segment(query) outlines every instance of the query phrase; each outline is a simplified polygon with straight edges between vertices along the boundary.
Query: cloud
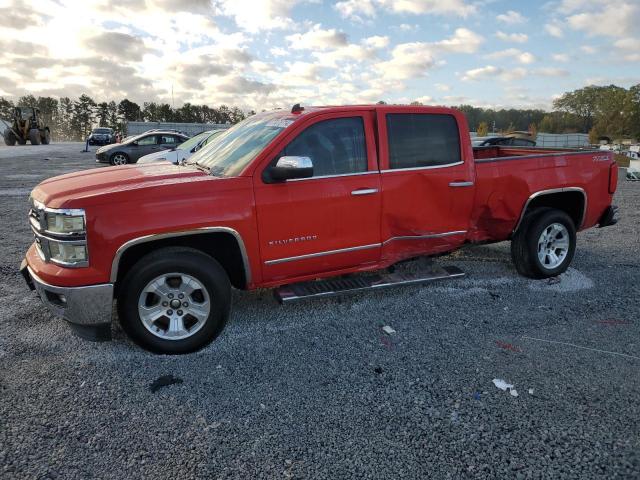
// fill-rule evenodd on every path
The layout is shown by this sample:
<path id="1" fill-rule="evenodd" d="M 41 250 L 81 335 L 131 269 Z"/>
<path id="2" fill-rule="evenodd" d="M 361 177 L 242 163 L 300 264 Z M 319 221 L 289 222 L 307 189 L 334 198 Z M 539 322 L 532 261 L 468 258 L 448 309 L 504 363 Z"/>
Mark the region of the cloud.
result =
<path id="1" fill-rule="evenodd" d="M 521 33 L 511 33 L 511 34 L 500 31 L 497 31 L 495 35 L 500 40 L 507 42 L 524 43 L 528 41 L 528 35 Z"/>
<path id="2" fill-rule="evenodd" d="M 484 40 L 483 37 L 465 28 L 459 28 L 455 30 L 453 37 L 437 42 L 433 44 L 436 48 L 449 52 L 460 53 L 475 53 Z"/>
<path id="3" fill-rule="evenodd" d="M 363 17 L 373 18 L 377 15 L 377 11 L 381 9 L 387 12 L 398 14 L 405 14 L 424 15 L 424 14 L 457 16 L 465 18 L 477 12 L 476 6 L 464 0 L 389 0 L 346 0 L 337 2 L 335 7 L 342 17 L 358 21 L 363 21 Z"/>
<path id="4" fill-rule="evenodd" d="M 461 80 L 466 82 L 473 81 L 478 81 L 486 79 L 496 79 L 507 82 L 524 78 L 527 74 L 527 70 L 523 68 L 517 68 L 505 69 L 501 67 L 497 67 L 492 65 L 487 65 L 487 66 L 469 70 L 467 70 L 461 78 Z"/>
<path id="5" fill-rule="evenodd" d="M 290 17 L 291 11 L 300 0 L 263 0 L 259 1 L 251 0 L 215 0 L 214 5 L 219 14 L 234 18 L 235 22 L 239 28 L 251 32 L 256 32 L 268 30 L 288 28 L 292 26 L 293 21 Z"/>
<path id="6" fill-rule="evenodd" d="M 461 80 L 465 82 L 488 80 L 499 80 L 503 82 L 511 82 L 516 80 L 520 80 L 528 76 L 553 77 L 565 77 L 570 75 L 569 71 L 562 69 L 550 67 L 544 67 L 532 70 L 528 70 L 522 67 L 510 68 L 499 67 L 491 65 L 468 70 L 462 75 Z"/>
<path id="7" fill-rule="evenodd" d="M 385 36 L 374 36 L 363 39 L 363 43 L 367 46 L 378 49 L 386 48 L 389 44 L 389 37 Z"/>
<path id="8" fill-rule="evenodd" d="M 402 80 L 424 76 L 428 70 L 432 68 L 435 64 L 435 60 L 430 51 L 429 45 L 421 42 L 413 42 L 397 45 L 392 51 L 391 59 L 377 64 L 374 68 L 382 73 L 383 78 L 388 79 Z"/>
<path id="9" fill-rule="evenodd" d="M 544 28 L 547 33 L 553 37 L 557 38 L 561 38 L 565 35 L 561 26 L 557 21 L 553 21 L 553 22 L 545 24 Z"/>
<path id="10" fill-rule="evenodd" d="M 607 2 L 599 2 L 588 5 L 592 8 L 599 6 L 594 10 L 586 11 L 574 14 L 567 17 L 567 22 L 570 27 L 575 30 L 581 30 L 585 32 L 589 35 L 598 35 L 619 37 L 623 37 L 637 35 L 638 29 L 640 22 L 640 4 L 636 1 L 632 2 L 620 1 L 609 1 Z M 568 2 L 564 2 L 567 8 L 572 7 Z"/>
<path id="11" fill-rule="evenodd" d="M 570 58 L 568 54 L 553 54 L 552 57 L 554 61 L 566 63 L 567 62 L 569 62 Z"/>
<path id="12" fill-rule="evenodd" d="M 410 42 L 397 45 L 393 48 L 390 59 L 376 64 L 374 68 L 382 72 L 382 78 L 388 80 L 395 80 L 399 81 L 422 77 L 430 70 L 439 64 L 437 58 L 443 54 L 452 53 L 475 53 L 484 40 L 481 36 L 465 28 L 458 28 L 451 37 L 435 42 Z"/>
<path id="13" fill-rule="evenodd" d="M 143 39 L 125 33 L 106 31 L 97 34 L 87 39 L 85 43 L 87 47 L 100 54 L 110 57 L 138 61 L 142 60 L 143 55 L 151 50 L 145 46 Z"/>
<path id="14" fill-rule="evenodd" d="M 526 18 L 519 13 L 510 9 L 509 11 L 504 14 L 501 14 L 496 17 L 497 20 L 503 23 L 512 25 L 515 24 L 520 24 L 526 22 Z"/>
<path id="15" fill-rule="evenodd" d="M 536 75 L 547 77 L 565 77 L 570 75 L 570 72 L 566 70 L 552 67 L 544 67 L 536 69 L 533 73 Z"/>
<path id="16" fill-rule="evenodd" d="M 333 29 L 322 29 L 321 24 L 315 24 L 310 30 L 304 33 L 297 33 L 287 36 L 286 39 L 289 43 L 291 48 L 298 50 L 324 50 L 341 47 L 347 45 L 347 35 L 343 32 Z"/>
<path id="17" fill-rule="evenodd" d="M 499 59 L 510 58 L 515 60 L 522 64 L 530 64 L 536 62 L 536 57 L 532 54 L 528 52 L 524 52 L 518 49 L 514 48 L 508 49 L 496 52 L 486 55 L 486 58 L 493 59 Z"/>

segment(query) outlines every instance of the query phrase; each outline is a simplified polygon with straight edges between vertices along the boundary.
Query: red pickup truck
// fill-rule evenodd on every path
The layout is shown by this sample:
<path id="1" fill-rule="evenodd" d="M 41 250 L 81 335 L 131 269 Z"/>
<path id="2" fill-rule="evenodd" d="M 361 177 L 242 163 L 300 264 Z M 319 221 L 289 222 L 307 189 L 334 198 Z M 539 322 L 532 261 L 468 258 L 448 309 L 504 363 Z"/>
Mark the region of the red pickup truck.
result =
<path id="1" fill-rule="evenodd" d="M 577 230 L 615 224 L 616 207 L 612 206 L 618 172 L 611 152 L 504 147 L 472 147 L 464 114 L 449 108 L 381 105 L 301 108 L 298 104 L 293 109 L 257 114 L 229 129 L 183 165 L 161 164 L 128 165 L 83 171 L 48 179 L 32 190 L 29 218 L 35 237 L 21 268 L 28 284 L 56 314 L 68 320 L 79 334 L 96 339 L 109 338 L 114 300 L 123 329 L 141 346 L 158 353 L 187 353 L 205 346 L 220 333 L 230 313 L 230 289 L 276 288 L 276 296 L 283 302 L 306 298 L 463 275 L 455 266 L 409 275 L 385 272 L 385 268 L 406 259 L 450 252 L 466 244 L 511 240 L 513 261 L 518 272 L 532 278 L 554 277 L 567 269 L 574 254 Z"/>

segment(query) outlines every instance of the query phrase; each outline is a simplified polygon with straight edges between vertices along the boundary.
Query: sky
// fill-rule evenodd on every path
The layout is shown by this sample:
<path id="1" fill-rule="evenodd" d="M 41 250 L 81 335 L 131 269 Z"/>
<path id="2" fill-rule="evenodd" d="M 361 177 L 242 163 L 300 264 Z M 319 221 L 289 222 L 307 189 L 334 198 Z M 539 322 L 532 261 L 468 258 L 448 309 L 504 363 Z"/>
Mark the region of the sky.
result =
<path id="1" fill-rule="evenodd" d="M 258 111 L 300 103 L 308 105 L 374 103 L 378 101 L 446 105 L 470 104 L 481 107 L 550 108 L 554 97 L 589 84 L 629 86 L 640 83 L 640 0 L 397 0 L 43 0 L 0 0 L 0 96 L 12 98 L 25 94 L 78 97 L 84 92 L 98 101 L 127 98 L 141 104 L 150 101 L 170 103 L 179 108 L 184 102 L 213 105 L 225 104 Z"/>

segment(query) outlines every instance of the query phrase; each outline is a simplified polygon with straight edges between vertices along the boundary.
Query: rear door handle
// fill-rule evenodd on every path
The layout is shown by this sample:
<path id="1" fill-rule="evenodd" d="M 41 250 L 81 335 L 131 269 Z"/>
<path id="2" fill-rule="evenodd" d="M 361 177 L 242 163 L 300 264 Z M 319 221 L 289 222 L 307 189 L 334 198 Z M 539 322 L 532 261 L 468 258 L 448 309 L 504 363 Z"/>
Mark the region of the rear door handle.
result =
<path id="1" fill-rule="evenodd" d="M 451 187 L 469 187 L 474 185 L 474 182 L 472 181 L 458 181 L 454 182 L 450 182 L 449 185 Z"/>
<path id="2" fill-rule="evenodd" d="M 366 188 L 362 189 L 358 189 L 351 192 L 351 195 L 355 196 L 364 195 L 374 194 L 378 192 L 378 189 L 374 188 Z"/>

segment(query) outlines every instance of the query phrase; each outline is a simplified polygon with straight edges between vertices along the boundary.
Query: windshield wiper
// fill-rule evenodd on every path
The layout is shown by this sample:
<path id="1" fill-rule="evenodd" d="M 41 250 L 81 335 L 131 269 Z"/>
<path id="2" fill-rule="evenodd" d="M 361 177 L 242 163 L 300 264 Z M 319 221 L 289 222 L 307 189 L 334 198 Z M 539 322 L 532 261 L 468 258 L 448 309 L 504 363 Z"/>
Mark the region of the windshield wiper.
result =
<path id="1" fill-rule="evenodd" d="M 209 173 L 210 169 L 207 167 L 197 162 L 192 162 L 194 163 L 187 163 L 184 165 L 191 165 L 196 167 L 197 169 L 206 173 Z"/>
<path id="2" fill-rule="evenodd" d="M 217 177 L 221 177 L 224 176 L 225 168 L 221 166 L 217 165 L 209 169 L 210 174 Z"/>

